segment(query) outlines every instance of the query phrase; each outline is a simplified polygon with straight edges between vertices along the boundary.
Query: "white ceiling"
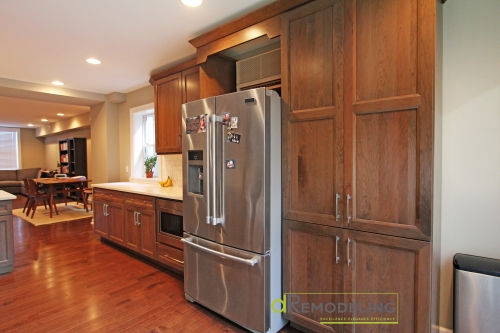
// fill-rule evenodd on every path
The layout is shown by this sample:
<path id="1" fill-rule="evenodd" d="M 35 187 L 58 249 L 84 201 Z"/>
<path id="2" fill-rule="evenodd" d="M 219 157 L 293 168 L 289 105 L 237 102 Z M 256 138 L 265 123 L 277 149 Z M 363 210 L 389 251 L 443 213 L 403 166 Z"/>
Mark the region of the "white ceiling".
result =
<path id="1" fill-rule="evenodd" d="M 64 82 L 66 89 L 103 94 L 115 92 L 126 93 L 147 86 L 151 73 L 171 66 L 193 57 L 196 50 L 187 41 L 276 0 L 204 0 L 200 7 L 193 8 L 183 5 L 180 0 L 14 0 L 0 0 L 0 88 L 3 79 L 16 85 L 24 82 L 50 86 L 50 82 L 56 80 Z M 47 107 L 47 102 L 31 103 L 19 101 L 15 94 L 0 99 L 0 126 L 11 126 L 26 127 L 28 121 L 39 121 L 42 110 L 46 109 L 55 114 L 55 108 Z M 89 65 L 84 60 L 90 57 L 94 57 L 102 61 L 101 65 Z M 67 105 L 65 114 L 82 111 L 76 105 Z M 58 102 L 56 93 L 51 100 Z"/>

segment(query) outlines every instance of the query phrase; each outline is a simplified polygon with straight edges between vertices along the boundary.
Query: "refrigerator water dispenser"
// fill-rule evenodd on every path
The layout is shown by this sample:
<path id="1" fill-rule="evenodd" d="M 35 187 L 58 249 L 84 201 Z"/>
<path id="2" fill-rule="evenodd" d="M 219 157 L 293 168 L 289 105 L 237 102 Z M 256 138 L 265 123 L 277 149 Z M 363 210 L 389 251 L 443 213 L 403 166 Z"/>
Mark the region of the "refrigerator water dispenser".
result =
<path id="1" fill-rule="evenodd" d="M 203 195 L 203 151 L 188 151 L 188 192 L 194 194 Z"/>

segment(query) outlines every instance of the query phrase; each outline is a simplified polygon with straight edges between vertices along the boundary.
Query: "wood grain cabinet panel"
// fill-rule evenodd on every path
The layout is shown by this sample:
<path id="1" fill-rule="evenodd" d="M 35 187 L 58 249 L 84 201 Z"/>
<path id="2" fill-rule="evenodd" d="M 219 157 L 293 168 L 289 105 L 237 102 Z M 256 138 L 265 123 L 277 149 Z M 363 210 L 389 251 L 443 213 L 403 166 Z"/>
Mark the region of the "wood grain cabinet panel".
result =
<path id="1" fill-rule="evenodd" d="M 379 113 L 363 115 L 356 117 L 356 147 L 355 170 L 356 178 L 354 195 L 355 201 L 352 217 L 355 224 L 358 220 L 370 220 L 409 226 L 415 226 L 416 198 L 416 111 L 402 111 L 398 112 Z"/>
<path id="2" fill-rule="evenodd" d="M 193 68 L 182 72 L 182 91 L 183 103 L 194 101 L 200 99 L 200 67 L 195 67 Z"/>
<path id="3" fill-rule="evenodd" d="M 287 219 L 312 222 L 328 225 L 342 225 L 342 203 L 336 199 L 338 194 L 342 198 L 342 132 L 343 50 L 343 1 L 321 0 L 298 8 L 282 15 L 282 87 L 283 183 L 283 216 Z"/>
<path id="4" fill-rule="evenodd" d="M 348 223 L 349 228 L 423 240 L 431 240 L 432 217 L 433 121 L 434 77 L 429 74 L 433 71 L 435 39 L 435 3 L 431 6 L 429 0 L 390 0 L 376 1 L 346 0 L 346 10 L 347 16 L 345 32 L 345 74 L 353 80 L 345 80 L 344 127 L 344 194 L 351 197 L 346 203 L 349 214 Z M 426 21 L 423 17 L 428 17 L 430 21 Z"/>
<path id="5" fill-rule="evenodd" d="M 181 120 L 182 120 L 181 111 L 182 104 L 196 100 L 232 92 L 236 89 L 235 63 L 217 56 L 212 56 L 207 58 L 206 62 L 194 67 L 197 63 L 191 61 L 181 64 L 170 70 L 165 71 L 168 75 L 164 75 L 161 73 L 155 74 L 151 79 L 155 88 L 155 120 L 156 150 L 157 154 L 181 153 L 182 149 Z M 177 68 L 179 72 L 172 72 Z"/>
<path id="6" fill-rule="evenodd" d="M 416 93 L 417 67 L 417 0 L 356 0 L 354 9 L 355 57 L 356 101 L 363 101 L 398 96 L 410 95 Z"/>
<path id="7" fill-rule="evenodd" d="M 373 332 L 429 332 L 437 320 L 438 281 L 431 253 L 434 224 L 432 220 L 433 182 L 435 71 L 437 10 L 441 3 L 430 0 L 316 0 L 282 15 L 282 103 L 283 258 L 283 293 L 345 292 L 344 303 L 366 300 L 366 294 L 352 294 L 378 292 L 395 293 L 399 296 L 398 324 L 384 325 L 322 325 L 317 314 L 292 311 L 286 315 L 291 321 L 314 331 Z M 433 258 L 439 258 L 439 250 L 434 249 Z M 338 266 L 334 251 L 340 258 L 342 266 Z"/>
<path id="8" fill-rule="evenodd" d="M 139 252 L 140 250 L 140 233 L 141 229 L 136 223 L 136 208 L 128 206 L 125 209 L 125 235 L 126 233 L 125 240 L 125 245 L 130 249 Z"/>
<path id="9" fill-rule="evenodd" d="M 356 231 L 344 230 L 342 246 L 349 255 L 344 261 L 350 260 L 349 264 L 344 266 L 344 290 L 346 294 L 345 303 L 367 304 L 372 303 L 395 303 L 394 312 L 387 314 L 391 321 L 398 324 L 377 325 L 346 325 L 343 332 L 377 332 L 381 331 L 389 333 L 412 332 L 430 332 L 430 278 L 431 244 L 428 242 Z M 375 296 L 371 293 L 381 293 Z"/>
<path id="10" fill-rule="evenodd" d="M 151 258 L 155 258 L 156 246 L 156 232 L 155 209 L 155 197 L 129 193 L 125 193 L 124 195 L 125 233 L 125 245 L 130 249 Z"/>
<path id="11" fill-rule="evenodd" d="M 155 123 L 156 129 L 155 133 L 156 139 L 156 150 L 158 154 L 165 153 L 179 153 L 182 151 L 181 140 L 181 106 L 183 102 L 182 83 L 182 78 L 181 73 L 177 73 L 162 79 L 155 84 Z"/>
<path id="12" fill-rule="evenodd" d="M 289 295 L 287 301 L 287 310 L 284 314 L 285 318 L 302 326 L 312 329 L 316 332 L 342 332 L 342 325 L 330 326 L 319 324 L 325 316 L 325 312 L 312 311 L 310 306 L 303 309 L 302 304 L 307 303 L 322 304 L 343 302 L 343 295 L 332 294 L 342 292 L 342 263 L 336 258 L 341 256 L 339 246 L 342 229 L 301 222 L 283 220 L 283 295 Z M 296 306 L 290 305 L 298 302 Z"/>
<path id="13" fill-rule="evenodd" d="M 113 203 L 115 202 L 109 202 L 106 209 L 107 215 L 107 220 L 109 236 L 109 239 L 118 244 L 123 245 L 125 244 L 125 228 L 124 215 L 123 204 Z"/>
<path id="14" fill-rule="evenodd" d="M 283 220 L 283 293 L 288 296 L 285 317 L 293 322 L 318 332 L 430 332 L 430 306 L 430 253 L 431 246 L 429 242 L 357 231 L 302 222 Z M 386 318 L 394 324 L 328 324 L 328 318 L 333 318 L 333 322 L 343 321 L 338 317 L 345 318 L 346 323 L 352 317 L 369 317 Z M 337 304 L 355 304 L 355 310 L 348 310 L 342 313 Z M 375 310 L 374 304 L 388 304 L 387 310 Z M 326 307 L 330 303 L 336 305 L 337 311 L 330 305 Z M 315 304 L 315 312 L 311 304 Z"/>
<path id="15" fill-rule="evenodd" d="M 104 215 L 105 209 L 105 204 L 97 199 L 98 198 L 94 197 L 93 208 L 93 212 L 94 219 L 93 217 L 94 225 L 94 233 L 98 234 L 100 236 L 107 238 L 108 236 L 108 227 L 105 218 L 105 213 Z"/>

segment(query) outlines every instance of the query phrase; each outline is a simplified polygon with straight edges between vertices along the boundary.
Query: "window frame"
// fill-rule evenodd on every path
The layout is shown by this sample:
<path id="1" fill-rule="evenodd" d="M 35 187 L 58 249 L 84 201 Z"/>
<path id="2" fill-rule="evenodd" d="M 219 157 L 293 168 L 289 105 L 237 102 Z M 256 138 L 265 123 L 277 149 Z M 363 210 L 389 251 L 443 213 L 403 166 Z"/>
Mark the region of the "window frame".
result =
<path id="1" fill-rule="evenodd" d="M 7 132 L 16 133 L 16 154 L 17 159 L 16 164 L 18 165 L 14 168 L 3 168 L 0 170 L 15 170 L 22 169 L 21 148 L 21 137 L 20 128 L 2 127 L 0 125 L 0 132 Z"/>
<path id="2" fill-rule="evenodd" d="M 152 181 L 157 182 L 160 178 L 160 159 L 158 158 L 155 168 L 155 178 L 146 178 L 145 174 L 144 165 L 145 146 L 146 136 L 144 129 L 146 124 L 146 116 L 153 115 L 154 118 L 154 102 L 136 107 L 130 109 L 130 168 L 129 181 Z M 140 140 L 136 141 L 136 137 L 140 137 Z M 141 133 L 137 133 L 140 129 Z"/>

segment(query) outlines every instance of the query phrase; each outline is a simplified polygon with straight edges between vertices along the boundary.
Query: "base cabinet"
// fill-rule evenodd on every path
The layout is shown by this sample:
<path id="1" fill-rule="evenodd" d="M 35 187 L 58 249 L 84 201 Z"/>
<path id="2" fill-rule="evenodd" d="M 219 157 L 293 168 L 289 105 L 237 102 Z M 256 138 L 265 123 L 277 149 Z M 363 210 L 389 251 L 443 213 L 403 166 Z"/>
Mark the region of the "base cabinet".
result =
<path id="1" fill-rule="evenodd" d="M 283 292 L 287 297 L 287 309 L 283 316 L 299 325 L 320 332 L 430 332 L 429 317 L 430 298 L 429 294 L 430 254 L 430 243 L 428 242 L 325 226 L 303 222 L 283 220 L 283 268 L 284 272 Z M 356 320 L 362 324 L 353 324 L 353 317 Z"/>
<path id="2" fill-rule="evenodd" d="M 182 202 L 157 198 L 149 196 L 97 188 L 94 188 L 94 233 L 114 243 L 153 260 L 180 273 L 183 271 L 183 244 L 179 237 L 173 236 L 160 231 L 157 221 L 164 214 L 165 221 L 178 222 L 182 223 Z M 172 220 L 168 217 L 181 217 Z"/>
<path id="3" fill-rule="evenodd" d="M 95 188 L 93 193 L 94 205 L 94 232 L 99 235 L 108 239 L 123 246 L 125 242 L 125 231 L 123 213 L 123 193 L 117 191 L 105 190 Z"/>
<path id="4" fill-rule="evenodd" d="M 12 204 L 10 200 L 6 200 L 4 201 L 0 201 L 0 274 L 11 272 L 13 268 L 14 262 L 13 230 L 12 211 Z"/>
<path id="5" fill-rule="evenodd" d="M 131 194 L 125 194 L 125 244 L 128 248 L 151 258 L 155 257 L 156 250 L 155 229 L 155 220 L 154 199 L 153 197 Z"/>

